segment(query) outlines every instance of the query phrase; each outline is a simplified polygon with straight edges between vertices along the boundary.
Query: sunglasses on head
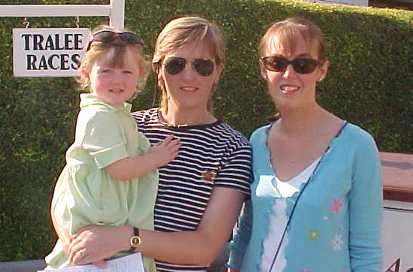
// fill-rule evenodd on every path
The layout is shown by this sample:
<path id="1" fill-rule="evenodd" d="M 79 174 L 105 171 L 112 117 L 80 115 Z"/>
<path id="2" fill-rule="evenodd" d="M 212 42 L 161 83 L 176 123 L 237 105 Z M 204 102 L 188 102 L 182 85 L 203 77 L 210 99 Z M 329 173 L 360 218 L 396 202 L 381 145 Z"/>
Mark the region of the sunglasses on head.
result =
<path id="1" fill-rule="evenodd" d="M 184 58 L 180 57 L 168 57 L 164 62 L 164 66 L 167 73 L 171 75 L 175 75 L 183 71 L 186 66 L 187 62 L 188 61 Z M 198 59 L 194 59 L 191 63 L 192 68 L 200 75 L 205 77 L 210 75 L 213 73 L 214 69 L 214 63 L 212 60 L 208 59 L 196 58 Z"/>
<path id="2" fill-rule="evenodd" d="M 267 70 L 277 72 L 284 72 L 290 64 L 291 64 L 295 72 L 301 74 L 307 74 L 312 73 L 321 62 L 317 60 L 309 58 L 301 57 L 296 58 L 290 61 L 284 57 L 275 55 L 276 56 L 269 56 L 260 58 L 260 60 L 263 65 Z"/>
<path id="3" fill-rule="evenodd" d="M 142 38 L 138 37 L 135 33 L 129 32 L 116 32 L 108 30 L 105 30 L 94 33 L 93 36 L 92 40 L 88 43 L 87 50 L 85 51 L 89 51 L 93 42 L 112 43 L 110 42 L 117 41 L 115 40 L 121 41 L 127 44 L 138 44 L 143 46 L 144 42 Z"/>

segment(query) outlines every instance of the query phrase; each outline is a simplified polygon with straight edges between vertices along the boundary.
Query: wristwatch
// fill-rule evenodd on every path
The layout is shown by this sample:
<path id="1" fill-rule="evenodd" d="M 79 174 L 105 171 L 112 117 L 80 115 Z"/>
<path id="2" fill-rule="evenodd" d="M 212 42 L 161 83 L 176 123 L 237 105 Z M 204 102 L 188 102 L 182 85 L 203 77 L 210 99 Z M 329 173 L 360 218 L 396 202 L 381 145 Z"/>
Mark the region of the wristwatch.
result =
<path id="1" fill-rule="evenodd" d="M 141 243 L 141 239 L 139 235 L 139 229 L 135 227 L 133 227 L 133 235 L 130 239 L 130 251 L 134 251 L 136 247 L 138 247 Z"/>

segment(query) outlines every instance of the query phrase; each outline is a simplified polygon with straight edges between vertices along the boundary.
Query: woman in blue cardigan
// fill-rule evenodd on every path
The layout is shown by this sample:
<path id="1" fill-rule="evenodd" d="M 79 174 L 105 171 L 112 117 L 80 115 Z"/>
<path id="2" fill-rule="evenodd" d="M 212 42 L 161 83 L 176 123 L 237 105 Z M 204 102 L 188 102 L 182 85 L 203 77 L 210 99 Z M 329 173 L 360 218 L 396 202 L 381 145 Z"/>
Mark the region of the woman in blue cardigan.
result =
<path id="1" fill-rule="evenodd" d="M 323 36 L 319 28 L 311 21 L 301 18 L 288 18 L 269 27 L 260 43 L 260 72 L 267 84 L 270 95 L 279 112 L 279 118 L 270 124 L 256 130 L 251 137 L 253 152 L 253 168 L 254 180 L 251 186 L 251 199 L 245 205 L 239 228 L 232 243 L 228 271 L 258 272 L 358 272 L 381 271 L 382 249 L 380 241 L 382 209 L 382 178 L 378 151 L 373 138 L 363 129 L 340 118 L 322 108 L 316 101 L 316 84 L 328 74 L 329 62 L 325 56 Z"/>

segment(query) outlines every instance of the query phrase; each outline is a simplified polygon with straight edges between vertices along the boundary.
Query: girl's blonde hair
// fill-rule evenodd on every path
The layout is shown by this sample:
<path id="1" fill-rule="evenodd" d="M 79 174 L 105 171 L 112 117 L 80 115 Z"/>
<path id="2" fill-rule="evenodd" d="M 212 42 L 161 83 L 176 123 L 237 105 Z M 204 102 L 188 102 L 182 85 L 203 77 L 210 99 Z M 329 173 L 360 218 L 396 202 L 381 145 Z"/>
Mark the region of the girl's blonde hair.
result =
<path id="1" fill-rule="evenodd" d="M 139 71 L 138 90 L 142 90 L 144 88 L 150 68 L 149 62 L 147 61 L 143 51 L 143 44 L 130 44 L 119 39 L 115 39 L 114 41 L 110 42 L 93 41 L 90 45 L 89 50 L 85 53 L 79 66 L 79 69 L 84 69 L 89 72 L 90 72 L 96 60 L 105 56 L 109 62 L 108 65 L 115 68 L 124 67 L 127 60 L 127 50 L 131 50 L 138 66 Z M 120 31 L 122 30 L 107 26 L 101 26 L 92 31 L 95 33 L 102 31 L 122 32 L 127 30 Z M 79 81 L 83 88 L 89 88 L 89 78 L 83 77 L 82 72 Z"/>
<path id="2" fill-rule="evenodd" d="M 154 54 L 152 64 L 154 70 L 158 75 L 160 67 L 165 56 L 170 53 L 177 50 L 182 47 L 193 42 L 197 43 L 206 44 L 210 50 L 211 54 L 214 58 L 216 65 L 223 65 L 225 61 L 225 45 L 223 36 L 217 25 L 203 18 L 194 16 L 186 16 L 173 19 L 162 29 L 156 41 Z M 160 107 L 164 112 L 168 112 L 167 101 L 167 95 L 164 83 L 162 79 L 157 82 L 161 90 L 161 103 Z M 212 97 L 210 97 L 208 101 L 207 107 L 209 111 L 212 111 Z"/>
<path id="3" fill-rule="evenodd" d="M 301 17 L 291 17 L 273 24 L 267 29 L 259 44 L 259 51 L 260 57 L 263 57 L 274 37 L 277 37 L 279 44 L 282 44 L 282 49 L 292 53 L 295 51 L 297 37 L 302 37 L 309 47 L 315 46 L 317 50 L 318 60 L 322 62 L 326 61 L 325 50 L 325 43 L 323 35 L 320 29 L 316 24 L 309 20 Z"/>

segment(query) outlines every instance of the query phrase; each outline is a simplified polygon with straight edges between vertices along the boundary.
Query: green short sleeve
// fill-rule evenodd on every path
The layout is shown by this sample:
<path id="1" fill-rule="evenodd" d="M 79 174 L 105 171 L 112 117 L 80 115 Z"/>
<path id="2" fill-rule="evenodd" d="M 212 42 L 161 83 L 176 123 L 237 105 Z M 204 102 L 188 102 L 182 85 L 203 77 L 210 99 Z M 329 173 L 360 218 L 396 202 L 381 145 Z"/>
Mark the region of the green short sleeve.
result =
<path id="1" fill-rule="evenodd" d="M 121 125 L 117 122 L 113 112 L 98 111 L 94 113 L 86 118 L 87 122 L 84 126 L 84 132 L 82 146 L 94 159 L 98 168 L 103 168 L 121 159 L 128 157 L 128 154 L 126 150 L 126 137 Z"/>

